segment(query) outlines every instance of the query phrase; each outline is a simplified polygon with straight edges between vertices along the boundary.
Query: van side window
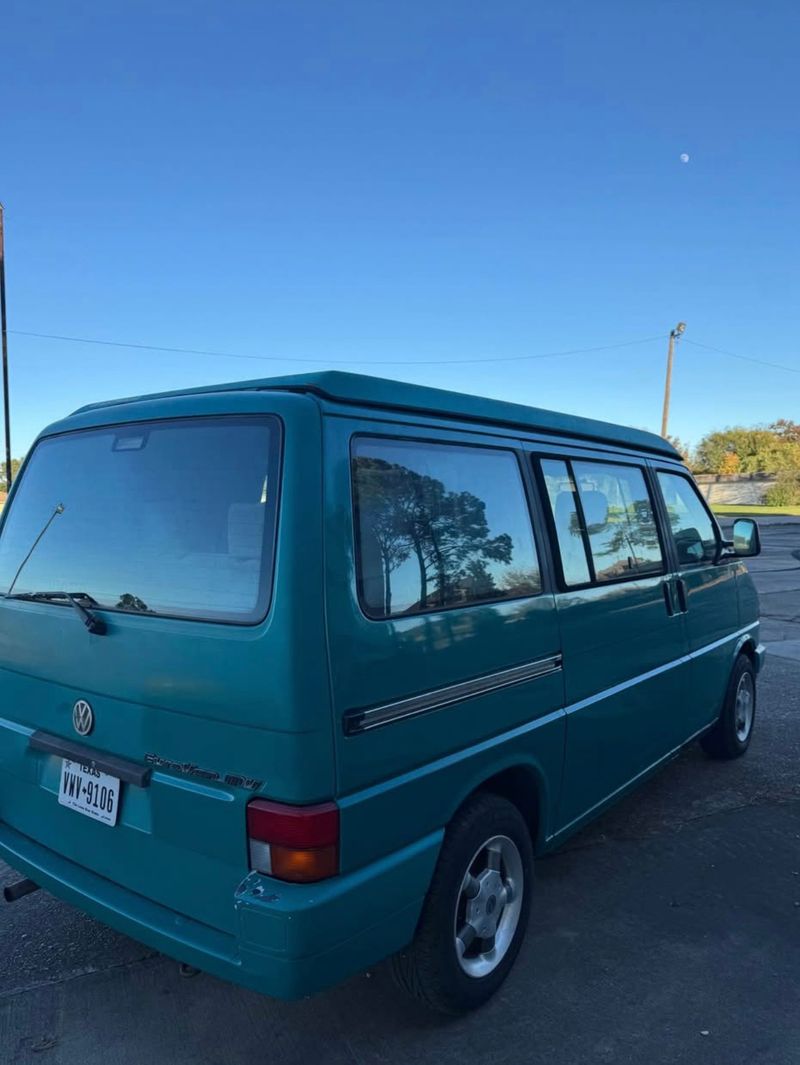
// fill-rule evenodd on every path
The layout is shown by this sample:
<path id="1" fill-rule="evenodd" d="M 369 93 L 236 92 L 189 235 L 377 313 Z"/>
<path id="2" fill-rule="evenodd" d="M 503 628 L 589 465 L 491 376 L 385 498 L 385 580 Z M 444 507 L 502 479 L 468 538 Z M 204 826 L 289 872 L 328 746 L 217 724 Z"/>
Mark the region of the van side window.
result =
<path id="1" fill-rule="evenodd" d="M 664 561 L 652 504 L 643 472 L 637 467 L 586 461 L 569 462 L 544 460 L 542 464 L 557 533 L 566 584 L 573 585 L 594 581 L 602 583 L 634 576 L 645 576 L 664 572 Z"/>
<path id="2" fill-rule="evenodd" d="M 578 511 L 576 488 L 568 464 L 560 460 L 543 459 L 541 464 L 555 526 L 564 578 L 568 586 L 587 584 L 592 578 L 587 557 L 584 535 Z"/>
<path id="3" fill-rule="evenodd" d="M 573 472 L 579 491 L 597 581 L 607 581 L 633 575 L 649 575 L 664 572 L 664 562 L 652 505 L 643 472 L 635 467 L 587 462 L 573 462 Z"/>
<path id="4" fill-rule="evenodd" d="M 531 520 L 517 457 L 514 452 L 457 445 L 356 437 L 351 445 L 359 594 L 364 612 L 376 619 L 534 595 L 541 591 L 541 575 L 532 532 Z"/>
<path id="5" fill-rule="evenodd" d="M 657 475 L 665 503 L 680 565 L 689 565 L 714 560 L 717 550 L 717 537 L 713 522 L 693 483 L 686 477 L 661 471 Z"/>

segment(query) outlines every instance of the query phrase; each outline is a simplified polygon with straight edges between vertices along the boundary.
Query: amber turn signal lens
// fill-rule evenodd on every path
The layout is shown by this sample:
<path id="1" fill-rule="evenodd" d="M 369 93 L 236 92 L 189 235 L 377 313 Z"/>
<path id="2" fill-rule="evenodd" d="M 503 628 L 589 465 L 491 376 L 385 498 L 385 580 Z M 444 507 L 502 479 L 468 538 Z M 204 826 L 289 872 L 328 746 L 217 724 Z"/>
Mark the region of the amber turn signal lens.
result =
<path id="1" fill-rule="evenodd" d="M 271 875 L 287 881 L 300 882 L 312 882 L 335 876 L 338 871 L 338 849 L 336 845 L 305 849 L 288 847 L 276 844 L 270 844 L 271 864 Z"/>

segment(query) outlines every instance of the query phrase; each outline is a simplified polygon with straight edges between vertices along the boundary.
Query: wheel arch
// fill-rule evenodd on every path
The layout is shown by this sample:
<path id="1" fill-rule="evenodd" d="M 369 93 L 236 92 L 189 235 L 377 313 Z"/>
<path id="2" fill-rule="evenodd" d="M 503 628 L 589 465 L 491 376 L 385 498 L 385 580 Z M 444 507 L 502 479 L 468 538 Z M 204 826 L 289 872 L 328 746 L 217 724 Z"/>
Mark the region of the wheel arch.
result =
<path id="1" fill-rule="evenodd" d="M 534 852 L 539 853 L 544 847 L 547 835 L 549 794 L 545 777 L 540 768 L 535 762 L 517 759 L 495 767 L 480 780 L 475 781 L 452 812 L 453 817 L 461 806 L 476 794 L 489 793 L 505 798 L 517 807 L 528 825 Z"/>
<path id="2" fill-rule="evenodd" d="M 740 654 L 744 653 L 749 657 L 754 666 L 757 666 L 756 659 L 757 644 L 755 638 L 752 633 L 748 633 L 741 636 L 737 642 L 733 659 L 733 665 Z"/>

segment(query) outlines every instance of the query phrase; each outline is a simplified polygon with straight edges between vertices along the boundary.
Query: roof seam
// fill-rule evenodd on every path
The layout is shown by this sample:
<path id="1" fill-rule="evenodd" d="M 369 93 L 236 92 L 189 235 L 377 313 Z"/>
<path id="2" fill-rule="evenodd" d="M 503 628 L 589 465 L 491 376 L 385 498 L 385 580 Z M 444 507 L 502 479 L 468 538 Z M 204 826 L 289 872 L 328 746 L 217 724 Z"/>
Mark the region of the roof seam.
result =
<path id="1" fill-rule="evenodd" d="M 462 412 L 454 412 L 438 409 L 418 407 L 388 402 L 372 401 L 359 398 L 349 398 L 339 397 L 313 386 L 298 387 L 282 386 L 270 386 L 265 384 L 262 391 L 284 391 L 313 395 L 335 404 L 364 407 L 374 410 L 386 410 L 402 413 L 408 413 L 476 424 L 488 424 L 525 432 L 535 432 L 559 437 L 576 438 L 585 441 L 626 447 L 630 450 L 641 450 L 656 454 L 669 454 L 666 450 L 647 443 L 624 443 L 611 437 L 568 428 L 551 427 L 496 417 L 490 417 Z"/>

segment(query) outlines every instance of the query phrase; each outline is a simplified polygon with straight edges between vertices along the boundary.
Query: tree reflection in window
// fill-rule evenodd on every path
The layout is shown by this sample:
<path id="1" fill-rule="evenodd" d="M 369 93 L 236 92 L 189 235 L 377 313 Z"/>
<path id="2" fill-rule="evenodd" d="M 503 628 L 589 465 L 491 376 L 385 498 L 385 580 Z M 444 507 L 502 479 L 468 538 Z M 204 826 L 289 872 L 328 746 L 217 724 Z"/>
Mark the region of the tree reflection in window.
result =
<path id="1" fill-rule="evenodd" d="M 650 575 L 662 572 L 664 564 L 656 522 L 643 472 L 637 467 L 599 463 L 594 461 L 576 461 L 569 463 L 563 460 L 543 459 L 542 467 L 556 530 L 564 578 L 568 586 L 617 580 L 625 577 Z M 581 525 L 581 515 L 586 528 Z"/>
<path id="2" fill-rule="evenodd" d="M 573 462 L 573 469 L 585 515 L 589 541 L 598 581 L 614 580 L 621 577 L 659 573 L 663 570 L 663 559 L 654 515 L 643 473 L 639 468 L 620 465 L 607 465 L 589 462 Z"/>
<path id="3" fill-rule="evenodd" d="M 508 452 L 400 442 L 358 440 L 354 446 L 353 473 L 359 543 L 359 572 L 362 597 L 370 615 L 383 617 L 425 611 L 483 601 L 535 594 L 540 590 L 540 577 L 523 489 L 515 456 Z"/>

